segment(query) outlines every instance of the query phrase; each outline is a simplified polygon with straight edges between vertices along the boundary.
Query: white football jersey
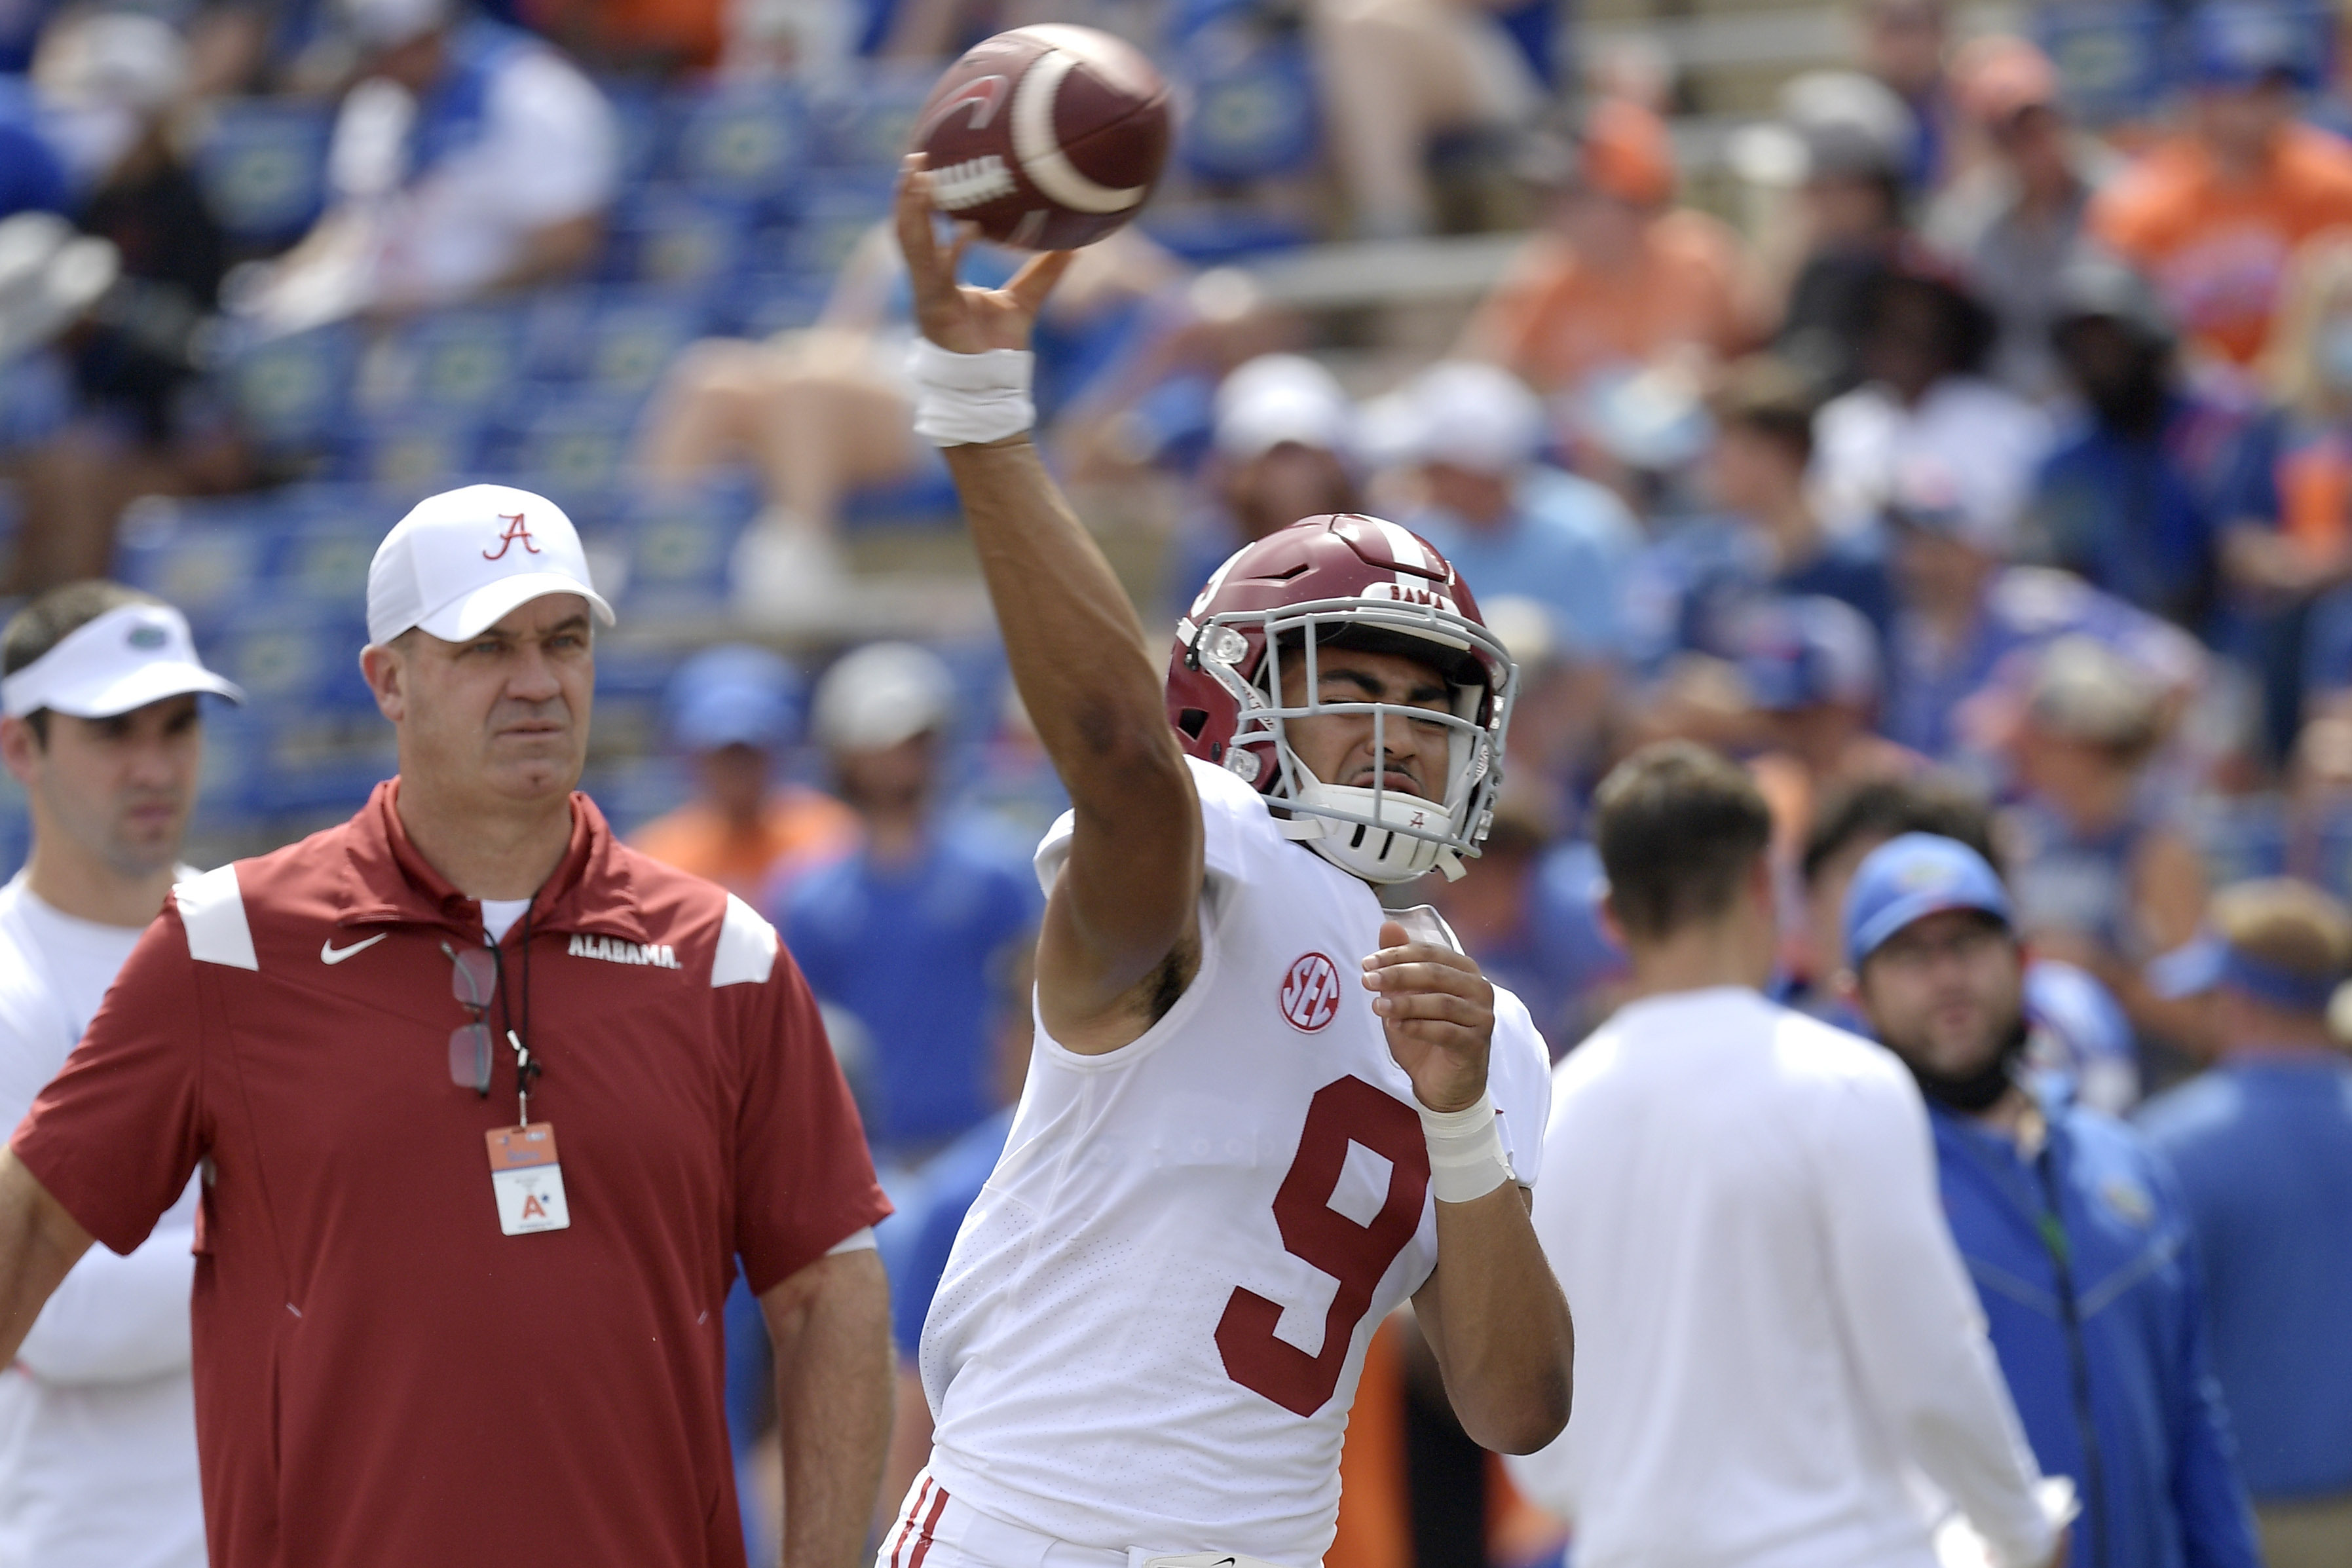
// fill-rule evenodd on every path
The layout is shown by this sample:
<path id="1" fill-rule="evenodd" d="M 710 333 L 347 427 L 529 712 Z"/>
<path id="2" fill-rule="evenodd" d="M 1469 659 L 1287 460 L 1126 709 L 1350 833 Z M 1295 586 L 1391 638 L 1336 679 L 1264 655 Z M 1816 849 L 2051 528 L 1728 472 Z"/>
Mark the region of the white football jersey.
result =
<path id="1" fill-rule="evenodd" d="M 1001 1163 L 963 1223 L 926 1323 L 919 1363 L 936 1427 L 930 1473 L 948 1493 L 984 1511 L 1083 1547 L 1235 1552 L 1302 1567 L 1318 1563 L 1335 1534 L 1341 1443 L 1368 1342 L 1382 1318 L 1427 1280 L 1438 1259 L 1425 1142 L 1408 1078 L 1393 1058 L 1360 975 L 1384 915 L 1370 888 L 1280 833 L 1262 797 L 1224 770 L 1192 762 L 1206 831 L 1202 967 L 1170 1013 L 1137 1041 L 1105 1056 L 1077 1056 L 1038 1031 L 1027 1082 Z M 1534 1184 L 1549 1102 L 1549 1058 L 1524 1005 L 1498 988 L 1489 1079 L 1506 1147 L 1522 1184 Z M 1041 842 L 1036 865 L 1049 889 L 1069 849 L 1068 815 Z"/>

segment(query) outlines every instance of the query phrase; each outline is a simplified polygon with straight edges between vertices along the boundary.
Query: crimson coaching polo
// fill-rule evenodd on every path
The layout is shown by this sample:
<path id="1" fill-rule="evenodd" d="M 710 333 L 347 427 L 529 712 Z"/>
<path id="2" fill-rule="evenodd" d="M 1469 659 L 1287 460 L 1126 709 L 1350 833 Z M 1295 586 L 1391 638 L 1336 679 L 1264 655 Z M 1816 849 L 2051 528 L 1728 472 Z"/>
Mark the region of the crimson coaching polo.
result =
<path id="1" fill-rule="evenodd" d="M 733 1568 L 744 1559 L 722 1408 L 721 1308 L 739 1253 L 753 1289 L 765 1290 L 887 1214 L 856 1116 L 803 981 L 769 925 L 731 895 L 619 845 L 589 799 L 574 795 L 572 843 L 530 913 L 529 1046 L 544 1065 L 530 1110 L 555 1127 L 571 1218 L 566 1230 L 502 1235 L 484 1137 L 516 1116 L 514 1060 L 504 1049 L 488 1099 L 450 1080 L 448 1037 L 469 1016 L 453 995 L 450 952 L 485 940 L 478 910 L 423 862 L 400 828 L 394 781 L 346 825 L 187 883 L 134 951 L 89 1033 L 13 1138 L 16 1155 L 85 1228 L 119 1253 L 133 1248 L 203 1163 L 194 1308 L 198 1433 L 211 1558 L 216 1568 L 338 1568 L 497 1562 Z M 504 985 L 524 984 L 521 925 L 501 948 Z"/>

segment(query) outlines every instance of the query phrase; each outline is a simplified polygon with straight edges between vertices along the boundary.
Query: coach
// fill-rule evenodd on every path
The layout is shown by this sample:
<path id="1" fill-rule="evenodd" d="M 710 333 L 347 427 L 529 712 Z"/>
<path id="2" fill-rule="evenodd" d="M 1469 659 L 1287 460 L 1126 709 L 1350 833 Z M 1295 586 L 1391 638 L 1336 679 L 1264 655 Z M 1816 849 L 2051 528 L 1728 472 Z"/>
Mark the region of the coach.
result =
<path id="1" fill-rule="evenodd" d="M 365 676 L 398 737 L 399 770 L 346 825 L 186 882 L 138 945 L 86 1036 L 0 1156 L 0 1359 L 14 1352 L 48 1294 L 93 1238 L 130 1252 L 201 1168 L 194 1308 L 197 1428 L 210 1553 L 215 1568 L 530 1562 L 730 1568 L 744 1562 L 721 1400 L 721 1308 L 739 1254 L 775 1338 L 793 1568 L 847 1568 L 860 1550 L 891 1398 L 885 1286 L 867 1228 L 887 1211 L 810 997 L 772 929 L 736 899 L 619 845 L 576 783 L 585 751 L 593 676 L 592 617 L 610 622 L 567 518 L 535 494 L 481 485 L 427 499 L 390 532 L 371 567 Z"/>

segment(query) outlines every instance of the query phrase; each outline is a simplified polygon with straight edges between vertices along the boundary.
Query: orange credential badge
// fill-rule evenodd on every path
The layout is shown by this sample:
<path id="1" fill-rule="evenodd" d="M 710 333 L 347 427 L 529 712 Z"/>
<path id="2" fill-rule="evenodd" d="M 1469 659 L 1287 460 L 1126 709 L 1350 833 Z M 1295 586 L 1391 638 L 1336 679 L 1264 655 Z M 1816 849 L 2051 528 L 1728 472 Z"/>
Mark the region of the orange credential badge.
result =
<path id="1" fill-rule="evenodd" d="M 485 1133 L 494 1191 L 502 1233 L 510 1236 L 567 1228 L 570 1222 L 553 1130 L 551 1123 L 536 1122 L 523 1126 L 495 1128 Z"/>

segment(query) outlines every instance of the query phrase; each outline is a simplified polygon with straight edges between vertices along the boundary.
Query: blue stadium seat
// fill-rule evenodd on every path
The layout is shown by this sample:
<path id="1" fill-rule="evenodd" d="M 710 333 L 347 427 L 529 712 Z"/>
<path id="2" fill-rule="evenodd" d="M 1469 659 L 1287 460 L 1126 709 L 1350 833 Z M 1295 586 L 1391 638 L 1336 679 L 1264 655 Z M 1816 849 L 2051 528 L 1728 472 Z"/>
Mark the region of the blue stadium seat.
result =
<path id="1" fill-rule="evenodd" d="M 713 293 L 713 329 L 740 337 L 760 341 L 782 331 L 807 327 L 818 321 L 832 288 L 829 279 L 796 272 L 763 272 L 741 275 Z"/>
<path id="2" fill-rule="evenodd" d="M 770 203 L 789 194 L 804 162 L 808 139 L 801 97 L 793 89 L 778 84 L 724 85 L 688 98 L 680 104 L 674 141 L 666 162 L 669 171 L 698 192 L 712 196 L 753 204 Z"/>
<path id="3" fill-rule="evenodd" d="M 1304 40 L 1295 28 L 1279 26 L 1250 0 L 1199 0 L 1180 6 L 1168 29 L 1173 48 L 1172 74 L 1185 85 L 1189 109 L 1179 123 L 1177 155 L 1188 170 L 1208 183 L 1239 183 L 1302 171 L 1312 163 L 1319 148 L 1319 115 L 1314 70 Z"/>
<path id="4" fill-rule="evenodd" d="M 384 535 L 421 495 L 381 491 L 366 487 L 313 486 L 282 495 L 278 506 L 286 520 L 268 566 L 269 577 L 281 592 L 305 603 L 364 615 L 368 568 Z"/>
<path id="5" fill-rule="evenodd" d="M 688 286 L 707 284 L 740 265 L 753 209 L 741 201 L 712 199 L 677 185 L 657 185 L 640 190 L 621 204 L 610 220 L 597 276 L 606 282 Z"/>
<path id="6" fill-rule="evenodd" d="M 403 413 L 347 423 L 333 440 L 330 477 L 398 494 L 420 496 L 464 482 L 480 469 L 493 425 L 481 414 Z"/>
<path id="7" fill-rule="evenodd" d="M 233 350 L 224 374 L 243 430 L 264 452 L 275 454 L 310 449 L 323 443 L 347 410 L 360 345 L 358 332 L 348 323 L 340 323 Z"/>
<path id="8" fill-rule="evenodd" d="M 626 599 L 631 615 L 686 615 L 723 605 L 729 594 L 728 572 L 735 544 L 757 509 L 756 496 L 750 487 L 721 483 L 675 490 L 647 490 L 630 497 L 620 521 L 620 535 L 626 542 L 630 564 Z"/>
<path id="9" fill-rule="evenodd" d="M 836 174 L 811 181 L 801 189 L 793 200 L 791 225 L 773 259 L 784 269 L 814 279 L 834 277 L 860 238 L 891 212 L 891 185 L 888 177 Z"/>
<path id="10" fill-rule="evenodd" d="M 214 110 L 195 150 L 194 170 L 215 216 L 236 243 L 256 250 L 294 240 L 315 220 L 324 202 L 326 154 L 331 130 L 331 110 L 319 104 L 281 100 L 247 100 L 224 101 Z"/>
<path id="11" fill-rule="evenodd" d="M 523 374 L 524 313 L 521 307 L 488 305 L 435 311 L 406 323 L 366 357 L 353 395 L 356 405 L 371 416 L 419 416 L 439 418 L 499 413 L 511 403 Z"/>
<path id="12" fill-rule="evenodd" d="M 678 353 L 704 333 L 708 321 L 699 296 L 670 289 L 577 289 L 543 296 L 532 309 L 528 337 L 528 366 L 541 382 L 567 382 L 600 395 L 644 395 L 656 384 Z"/>
<path id="13" fill-rule="evenodd" d="M 820 91 L 805 107 L 811 163 L 822 168 L 895 172 L 898 162 L 909 146 L 919 112 L 937 78 L 930 67 L 870 65 L 862 76 L 836 91 Z"/>
<path id="14" fill-rule="evenodd" d="M 118 534 L 113 570 L 116 579 L 164 599 L 185 613 L 199 633 L 218 624 L 250 595 L 253 584 L 261 578 L 275 543 L 276 509 L 266 500 L 242 498 L 233 502 L 150 501 L 134 508 Z"/>
<path id="15" fill-rule="evenodd" d="M 251 706 L 258 711 L 305 712 L 330 710 L 373 710 L 373 701 L 358 669 L 357 655 L 367 640 L 363 607 L 326 605 L 278 593 L 248 594 L 247 602 L 227 616 L 207 639 L 206 654 L 222 672 L 244 688 Z"/>
<path id="16" fill-rule="evenodd" d="M 594 495 L 622 481 L 626 474 L 642 398 L 628 394 L 576 392 L 550 386 L 527 391 L 519 414 L 506 424 L 491 450 L 498 471 L 516 477 L 509 480 L 548 496 L 572 514 L 577 497 Z"/>
<path id="17" fill-rule="evenodd" d="M 639 188 L 654 176 L 665 152 L 669 130 L 666 104 L 659 91 L 607 76 L 601 83 L 614 113 L 618 142 L 618 185 L 624 192 Z"/>
<path id="18" fill-rule="evenodd" d="M 2144 114 L 2164 96 L 2169 69 L 2168 56 L 2168 18 L 2162 5 L 2127 0 L 2070 0 L 2037 8 L 2033 15 L 2033 35 L 2060 71 L 2064 99 L 2072 114 L 2086 124 L 2105 125 Z"/>

